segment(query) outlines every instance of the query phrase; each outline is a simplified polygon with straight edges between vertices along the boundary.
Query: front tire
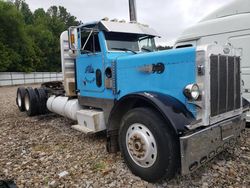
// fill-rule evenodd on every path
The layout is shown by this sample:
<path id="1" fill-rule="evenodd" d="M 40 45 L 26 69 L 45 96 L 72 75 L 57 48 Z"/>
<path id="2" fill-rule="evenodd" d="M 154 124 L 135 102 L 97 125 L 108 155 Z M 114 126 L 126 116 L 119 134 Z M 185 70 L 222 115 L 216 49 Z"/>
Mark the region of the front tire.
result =
<path id="1" fill-rule="evenodd" d="M 175 136 L 171 129 L 168 126 L 166 121 L 164 121 L 162 117 L 152 109 L 148 108 L 136 108 L 131 110 L 123 117 L 119 133 L 119 142 L 121 151 L 125 161 L 132 172 L 136 175 L 147 181 L 151 182 L 155 182 L 165 178 L 171 179 L 176 173 L 178 169 L 180 160 L 179 159 L 179 149 L 177 136 Z"/>

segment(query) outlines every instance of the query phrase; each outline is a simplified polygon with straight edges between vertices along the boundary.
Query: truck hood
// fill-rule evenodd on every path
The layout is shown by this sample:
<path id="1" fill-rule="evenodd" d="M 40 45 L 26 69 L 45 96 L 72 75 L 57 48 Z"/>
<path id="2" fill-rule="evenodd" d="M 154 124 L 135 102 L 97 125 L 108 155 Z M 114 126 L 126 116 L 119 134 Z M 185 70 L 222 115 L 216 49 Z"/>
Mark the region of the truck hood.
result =
<path id="1" fill-rule="evenodd" d="M 113 61 L 115 63 L 116 79 L 117 91 L 118 95 L 118 99 L 130 93 L 149 91 L 153 91 L 171 96 L 177 99 L 187 106 L 190 107 L 189 110 L 194 113 L 193 108 L 187 103 L 186 98 L 183 93 L 183 89 L 189 84 L 196 82 L 196 74 L 195 70 L 196 64 L 196 48 L 184 48 L 182 49 L 177 49 L 146 53 L 123 56 L 116 57 Z"/>

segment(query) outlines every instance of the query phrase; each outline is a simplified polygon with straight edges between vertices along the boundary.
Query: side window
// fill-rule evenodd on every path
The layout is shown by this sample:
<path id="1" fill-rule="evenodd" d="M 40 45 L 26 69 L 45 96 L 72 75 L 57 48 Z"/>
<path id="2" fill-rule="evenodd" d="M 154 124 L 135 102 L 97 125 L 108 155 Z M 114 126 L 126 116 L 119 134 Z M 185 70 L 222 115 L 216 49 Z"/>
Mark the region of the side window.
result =
<path id="1" fill-rule="evenodd" d="M 86 53 L 86 51 L 95 53 L 97 52 L 101 52 L 100 44 L 99 42 L 98 33 L 94 33 L 93 31 L 93 33 L 84 31 L 84 32 L 81 33 L 81 53 Z"/>

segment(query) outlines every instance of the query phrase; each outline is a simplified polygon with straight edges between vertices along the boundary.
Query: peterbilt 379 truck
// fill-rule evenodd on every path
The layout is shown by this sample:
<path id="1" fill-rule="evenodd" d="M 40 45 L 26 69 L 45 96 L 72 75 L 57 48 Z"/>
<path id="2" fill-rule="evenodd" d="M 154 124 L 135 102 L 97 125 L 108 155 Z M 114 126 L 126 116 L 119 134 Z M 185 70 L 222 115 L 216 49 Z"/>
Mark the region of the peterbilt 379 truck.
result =
<path id="1" fill-rule="evenodd" d="M 165 178 L 172 178 L 176 173 L 187 174 L 195 170 L 210 160 L 220 152 L 236 143 L 245 127 L 245 117 L 243 113 L 241 84 L 240 61 L 238 51 L 230 46 L 208 45 L 162 51 L 157 51 L 154 38 L 159 36 L 152 28 L 138 23 L 104 19 L 104 20 L 83 24 L 79 26 L 70 28 L 61 34 L 61 46 L 62 68 L 64 78 L 63 83 L 44 83 L 41 88 L 36 89 L 28 88 L 19 88 L 17 92 L 17 105 L 21 111 L 25 111 L 31 116 L 44 113 L 48 110 L 76 121 L 72 128 L 87 134 L 91 134 L 105 130 L 107 134 L 107 151 L 116 152 L 120 150 L 126 163 L 132 172 L 143 179 L 152 182 Z"/>

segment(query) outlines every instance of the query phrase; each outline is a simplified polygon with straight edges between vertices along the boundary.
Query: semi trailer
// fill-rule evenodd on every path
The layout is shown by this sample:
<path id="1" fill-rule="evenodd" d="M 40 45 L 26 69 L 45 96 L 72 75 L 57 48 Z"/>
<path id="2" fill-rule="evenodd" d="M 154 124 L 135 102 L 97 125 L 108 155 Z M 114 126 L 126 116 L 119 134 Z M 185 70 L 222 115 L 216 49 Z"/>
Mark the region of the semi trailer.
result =
<path id="1" fill-rule="evenodd" d="M 86 134 L 93 134 L 105 130 L 107 138 L 107 152 L 116 152 L 120 150 L 129 169 L 136 175 L 149 182 L 154 182 L 164 178 L 172 179 L 177 173 L 188 174 L 205 164 L 219 153 L 229 147 L 234 147 L 245 128 L 245 117 L 242 94 L 242 81 L 240 71 L 240 51 L 230 46 L 222 46 L 215 44 L 210 44 L 184 48 L 161 51 L 156 51 L 155 38 L 159 36 L 155 30 L 146 25 L 133 21 L 129 22 L 114 20 L 105 19 L 72 27 L 61 34 L 61 59 L 64 82 L 43 83 L 40 88 L 18 88 L 16 101 L 20 111 L 26 111 L 28 116 L 32 116 L 52 112 L 70 118 L 77 123 L 71 127 Z"/>
<path id="2" fill-rule="evenodd" d="M 241 51 L 241 68 L 243 84 L 243 97 L 250 101 L 250 63 L 249 65 L 250 57 L 250 0 L 235 0 L 228 4 L 211 13 L 204 18 L 198 23 L 191 27 L 186 29 L 177 39 L 174 48 L 193 47 L 206 44 L 216 43 L 222 45 L 228 44 L 233 46 Z M 247 113 L 247 121 L 250 122 L 250 113 Z"/>

